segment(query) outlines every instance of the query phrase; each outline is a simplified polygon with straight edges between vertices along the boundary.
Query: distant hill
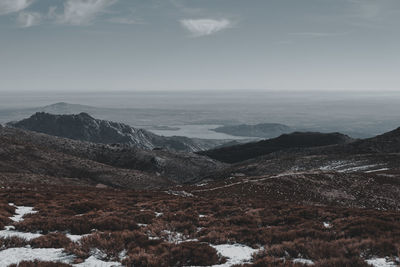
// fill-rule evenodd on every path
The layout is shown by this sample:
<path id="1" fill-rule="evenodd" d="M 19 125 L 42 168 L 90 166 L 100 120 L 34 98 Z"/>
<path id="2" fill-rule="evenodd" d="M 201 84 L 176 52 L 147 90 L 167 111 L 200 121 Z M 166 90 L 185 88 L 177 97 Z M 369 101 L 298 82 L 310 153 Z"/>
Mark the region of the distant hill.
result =
<path id="1" fill-rule="evenodd" d="M 289 149 L 304 148 L 316 147 L 348 143 L 354 140 L 348 136 L 338 133 L 327 133 L 305 132 L 297 132 L 290 134 L 284 134 L 276 138 L 257 142 L 220 148 L 201 152 L 198 153 L 205 155 L 217 160 L 228 163 L 234 163 L 254 158 L 275 152 Z"/>
<path id="2" fill-rule="evenodd" d="M 245 124 L 228 126 L 223 126 L 213 129 L 213 131 L 232 135 L 237 136 L 255 137 L 266 138 L 273 138 L 285 133 L 293 132 L 293 129 L 287 125 L 275 123 L 262 123 L 264 124 L 249 125 Z"/>
<path id="3" fill-rule="evenodd" d="M 41 112 L 37 112 L 29 118 L 16 122 L 11 122 L 7 125 L 18 128 L 76 140 L 107 144 L 124 144 L 142 149 L 148 149 L 163 148 L 174 151 L 183 151 L 190 152 L 199 151 L 212 148 L 221 143 L 213 140 L 192 139 L 185 137 L 174 136 L 172 137 L 165 137 L 157 135 L 145 130 L 134 128 L 126 124 L 96 119 L 86 113 L 62 115 L 57 115 Z M 71 106 L 67 105 L 68 109 Z"/>

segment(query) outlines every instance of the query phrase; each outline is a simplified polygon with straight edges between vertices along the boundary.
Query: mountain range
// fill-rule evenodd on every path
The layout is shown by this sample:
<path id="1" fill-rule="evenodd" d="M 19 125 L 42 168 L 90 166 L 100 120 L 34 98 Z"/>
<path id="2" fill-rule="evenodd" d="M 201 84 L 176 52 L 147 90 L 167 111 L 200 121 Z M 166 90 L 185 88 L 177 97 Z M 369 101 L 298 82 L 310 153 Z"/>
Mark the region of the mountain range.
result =
<path id="1" fill-rule="evenodd" d="M 96 119 L 86 113 L 62 115 L 58 115 L 42 112 L 38 112 L 28 118 L 20 121 L 7 123 L 13 127 L 71 139 L 91 142 L 95 143 L 112 144 L 122 144 L 148 150 L 159 148 L 163 148 L 173 151 L 179 151 L 194 152 L 209 149 L 223 143 L 225 141 L 216 140 L 192 139 L 180 136 L 166 137 L 157 135 L 143 129 L 137 129 L 125 124 L 103 120 Z"/>

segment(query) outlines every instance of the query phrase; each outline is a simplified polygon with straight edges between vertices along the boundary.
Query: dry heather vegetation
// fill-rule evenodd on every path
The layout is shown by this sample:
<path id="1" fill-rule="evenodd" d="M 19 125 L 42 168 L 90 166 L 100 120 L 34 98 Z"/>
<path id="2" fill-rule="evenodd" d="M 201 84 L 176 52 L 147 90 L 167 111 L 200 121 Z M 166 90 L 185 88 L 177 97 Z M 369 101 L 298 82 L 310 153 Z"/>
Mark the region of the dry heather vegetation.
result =
<path id="1" fill-rule="evenodd" d="M 400 255 L 400 213 L 395 211 L 381 211 L 369 209 L 343 208 L 319 205 L 304 205 L 285 202 L 266 201 L 255 198 L 233 198 L 217 196 L 178 196 L 159 191 L 141 191 L 102 189 L 80 187 L 34 186 L 24 187 L 20 186 L 0 189 L 0 227 L 13 224 L 17 230 L 27 232 L 41 232 L 43 236 L 29 241 L 14 237 L 0 240 L 0 250 L 29 245 L 33 248 L 62 248 L 68 253 L 76 255 L 76 263 L 82 262 L 95 253 L 103 256 L 104 261 L 118 261 L 127 266 L 207 266 L 227 262 L 211 245 L 239 243 L 260 250 L 253 257 L 252 263 L 243 266 L 306 266 L 300 263 L 294 263 L 292 259 L 299 258 L 312 260 L 315 266 L 369 266 L 365 260 L 374 257 L 392 257 L 394 262 Z M 33 206 L 38 213 L 26 215 L 23 221 L 14 223 L 8 218 L 15 213 L 15 208 L 7 203 L 14 203 L 19 206 Z M 70 266 L 60 264 L 41 262 L 20 262 L 19 267 L 32 266 Z M 72 242 L 65 234 L 86 235 L 78 242 Z"/>

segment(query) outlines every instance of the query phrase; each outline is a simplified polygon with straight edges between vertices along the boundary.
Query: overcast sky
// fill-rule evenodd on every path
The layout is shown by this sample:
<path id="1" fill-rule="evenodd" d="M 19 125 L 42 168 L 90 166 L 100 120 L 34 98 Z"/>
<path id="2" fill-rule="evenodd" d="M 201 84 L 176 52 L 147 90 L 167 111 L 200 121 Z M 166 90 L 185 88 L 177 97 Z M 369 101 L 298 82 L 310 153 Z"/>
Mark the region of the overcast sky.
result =
<path id="1" fill-rule="evenodd" d="M 400 0 L 395 0 L 0 0 L 0 91 L 19 90 L 203 90 L 250 89 L 273 90 L 397 90 L 400 83 Z"/>

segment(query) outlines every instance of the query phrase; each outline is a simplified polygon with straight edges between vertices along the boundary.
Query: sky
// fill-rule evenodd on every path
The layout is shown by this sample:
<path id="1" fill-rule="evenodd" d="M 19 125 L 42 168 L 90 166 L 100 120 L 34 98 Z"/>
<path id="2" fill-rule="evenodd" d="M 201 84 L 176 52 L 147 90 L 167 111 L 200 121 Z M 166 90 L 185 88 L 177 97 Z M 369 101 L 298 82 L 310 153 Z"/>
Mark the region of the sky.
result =
<path id="1" fill-rule="evenodd" d="M 0 91 L 114 91 L 145 90 L 244 90 L 396 91 L 400 82 L 400 0 L 395 0 L 0 0 Z"/>

